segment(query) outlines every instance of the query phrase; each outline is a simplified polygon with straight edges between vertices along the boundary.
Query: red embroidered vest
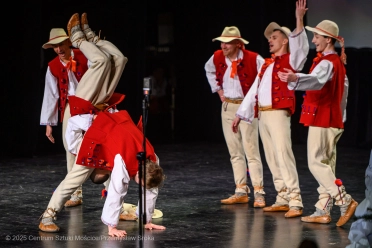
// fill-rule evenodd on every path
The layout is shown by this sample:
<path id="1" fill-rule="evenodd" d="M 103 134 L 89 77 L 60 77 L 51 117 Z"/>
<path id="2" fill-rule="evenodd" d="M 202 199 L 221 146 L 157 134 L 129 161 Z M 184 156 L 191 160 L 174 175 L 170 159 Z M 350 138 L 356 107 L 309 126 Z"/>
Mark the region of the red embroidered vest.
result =
<path id="1" fill-rule="evenodd" d="M 306 126 L 314 126 L 328 128 L 328 127 L 339 128 L 344 128 L 344 125 L 342 116 L 341 103 L 344 90 L 344 83 L 346 72 L 346 70 L 340 58 L 337 54 L 330 54 L 323 57 L 318 57 L 314 59 L 314 63 L 310 72 L 318 63 L 324 59 L 329 60 L 333 65 L 333 78 L 325 84 L 321 90 L 307 90 L 304 96 L 304 101 L 302 105 L 302 111 L 300 119 L 300 123 L 302 123 Z"/>
<path id="2" fill-rule="evenodd" d="M 283 68 L 287 68 L 295 72 L 296 72 L 289 63 L 289 58 L 290 54 L 288 53 L 283 55 L 272 58 L 273 62 L 269 63 L 269 60 L 265 59 L 265 63 L 262 67 L 259 75 L 261 79 L 263 75 L 268 66 L 272 63 L 274 63 L 273 67 L 272 78 L 272 109 L 288 109 L 291 115 L 295 112 L 295 90 L 288 90 L 287 83 L 280 80 L 277 73 L 280 71 L 286 72 Z M 257 109 L 256 107 L 255 115 L 257 116 Z"/>
<path id="3" fill-rule="evenodd" d="M 252 85 L 257 75 L 257 58 L 258 54 L 247 50 L 242 50 L 243 54 L 243 58 L 241 62 L 237 65 L 237 72 L 244 96 L 245 96 Z M 223 87 L 223 78 L 227 68 L 227 65 L 225 59 L 226 58 L 223 54 L 222 50 L 219 50 L 214 53 L 214 57 L 213 61 L 216 69 L 216 80 L 218 86 Z"/>
<path id="4" fill-rule="evenodd" d="M 125 162 L 128 173 L 130 177 L 135 176 L 138 170 L 138 165 L 137 154 L 143 150 L 143 133 L 141 129 L 134 124 L 127 111 L 123 110 L 112 114 L 107 112 L 99 112 L 91 127 L 90 127 L 85 134 L 77 157 L 76 164 L 96 168 L 104 169 L 112 171 L 116 154 L 120 154 Z M 153 147 L 147 139 L 146 142 L 146 157 L 153 161 L 156 161 L 156 156 Z"/>
<path id="5" fill-rule="evenodd" d="M 60 61 L 58 56 L 47 64 L 50 68 L 52 75 L 58 79 L 59 98 L 60 121 L 62 122 L 65 108 L 67 100 L 68 86 L 68 75 L 67 70 Z M 76 62 L 76 72 L 74 72 L 76 78 L 79 83 L 84 74 L 88 68 L 88 64 L 87 66 L 88 60 L 81 51 L 77 49 L 73 49 L 74 55 L 74 59 Z"/>

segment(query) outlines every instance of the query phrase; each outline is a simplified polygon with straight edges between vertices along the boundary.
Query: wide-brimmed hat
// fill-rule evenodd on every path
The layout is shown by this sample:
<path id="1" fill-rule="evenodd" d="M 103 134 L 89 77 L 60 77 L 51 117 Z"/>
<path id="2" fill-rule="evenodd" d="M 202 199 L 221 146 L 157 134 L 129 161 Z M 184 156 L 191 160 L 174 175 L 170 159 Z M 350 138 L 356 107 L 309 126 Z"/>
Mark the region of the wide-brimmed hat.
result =
<path id="1" fill-rule="evenodd" d="M 339 35 L 339 30 L 338 26 L 335 22 L 328 20 L 322 20 L 316 27 L 312 27 L 306 26 L 305 28 L 310 31 L 314 32 L 321 35 L 330 37 L 335 39 L 339 41 L 340 43 L 342 40 L 341 36 L 340 38 Z"/>
<path id="2" fill-rule="evenodd" d="M 227 26 L 229 27 L 225 27 L 220 37 L 215 37 L 217 38 L 212 39 L 212 41 L 218 40 L 222 42 L 229 42 L 236 39 L 241 41 L 245 44 L 248 44 L 249 42 L 241 37 L 241 36 L 240 32 L 238 28 L 234 26 Z"/>
<path id="3" fill-rule="evenodd" d="M 290 29 L 284 26 L 281 26 L 279 25 L 275 22 L 271 22 L 267 27 L 264 32 L 264 36 L 268 39 L 269 39 L 271 35 L 274 31 L 275 30 L 281 30 L 287 37 L 287 39 L 290 33 L 291 33 Z"/>
<path id="4" fill-rule="evenodd" d="M 47 49 L 47 48 L 51 48 L 53 44 L 58 44 L 69 38 L 69 37 L 66 33 L 63 28 L 53 28 L 50 32 L 50 36 L 49 41 L 42 46 L 42 48 Z"/>
<path id="5" fill-rule="evenodd" d="M 127 203 L 123 203 L 122 208 L 122 213 L 120 214 L 127 214 L 131 215 L 136 216 L 136 214 L 137 206 L 133 204 Z M 162 211 L 158 209 L 154 209 L 154 213 L 152 214 L 152 218 L 155 219 L 163 217 L 163 213 Z"/>

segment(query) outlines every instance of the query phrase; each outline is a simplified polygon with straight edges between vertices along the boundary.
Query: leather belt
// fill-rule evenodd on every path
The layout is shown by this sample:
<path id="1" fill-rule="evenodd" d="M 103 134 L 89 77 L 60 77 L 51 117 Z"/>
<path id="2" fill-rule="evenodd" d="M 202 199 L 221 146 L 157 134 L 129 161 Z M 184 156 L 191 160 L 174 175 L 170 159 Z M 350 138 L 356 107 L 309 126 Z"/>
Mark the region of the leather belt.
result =
<path id="1" fill-rule="evenodd" d="M 272 106 L 267 106 L 265 107 L 258 107 L 258 110 L 261 111 L 270 111 L 275 109 L 272 109 Z"/>
<path id="2" fill-rule="evenodd" d="M 244 99 L 233 99 L 225 98 L 225 102 L 236 104 L 241 104 L 243 100 Z"/>

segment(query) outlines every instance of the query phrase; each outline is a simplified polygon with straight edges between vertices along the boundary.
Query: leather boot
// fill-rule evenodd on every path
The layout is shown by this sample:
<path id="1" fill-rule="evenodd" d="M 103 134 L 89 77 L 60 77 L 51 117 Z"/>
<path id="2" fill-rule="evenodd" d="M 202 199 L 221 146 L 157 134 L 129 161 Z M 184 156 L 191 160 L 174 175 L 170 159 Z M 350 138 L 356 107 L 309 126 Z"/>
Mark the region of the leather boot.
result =
<path id="1" fill-rule="evenodd" d="M 264 196 L 263 187 L 261 186 L 254 186 L 254 207 L 257 208 L 262 208 L 266 206 L 265 198 Z"/>
<path id="2" fill-rule="evenodd" d="M 265 212 L 288 212 L 290 210 L 288 205 L 283 205 L 273 204 L 272 206 L 264 207 L 263 210 Z"/>
<path id="3" fill-rule="evenodd" d="M 356 209 L 358 205 L 358 203 L 353 199 L 351 199 L 349 204 L 345 206 L 345 205 L 340 206 L 341 215 L 337 223 L 336 222 L 336 226 L 341 226 L 347 223 L 349 219 L 353 216 Z"/>
<path id="4" fill-rule="evenodd" d="M 58 212 L 51 208 L 48 208 L 42 215 L 40 218 L 42 218 L 42 219 L 39 225 L 39 229 L 44 232 L 57 232 L 60 230 L 58 226 L 52 221 L 55 220 L 56 220 L 56 213 Z"/>
<path id="5" fill-rule="evenodd" d="M 81 17 L 81 28 L 83 31 L 87 40 L 87 41 L 91 42 L 96 43 L 100 40 L 99 36 L 96 35 L 94 31 L 92 31 L 88 24 L 87 15 L 87 13 L 83 13 Z"/>
<path id="6" fill-rule="evenodd" d="M 312 215 L 308 216 L 301 217 L 301 221 L 306 222 L 312 223 L 316 223 L 327 224 L 331 222 L 331 218 L 330 214 L 327 210 L 323 210 L 316 208 L 316 210 Z"/>
<path id="7" fill-rule="evenodd" d="M 82 204 L 83 201 L 82 200 L 83 196 L 82 198 L 82 191 L 83 190 L 79 189 L 77 190 L 72 194 L 70 199 L 67 201 L 66 202 L 64 206 L 67 207 L 74 207 Z"/>
<path id="8" fill-rule="evenodd" d="M 235 192 L 235 194 L 230 197 L 226 199 L 222 199 L 221 202 L 223 204 L 235 204 L 248 203 L 249 201 L 248 193 L 251 192 L 246 184 L 240 184 L 242 185 L 237 185 L 236 188 L 243 189 L 244 189 L 245 193 Z"/>
<path id="9" fill-rule="evenodd" d="M 286 218 L 291 218 L 301 216 L 303 213 L 303 209 L 298 207 L 291 207 L 287 213 L 285 215 Z"/>
<path id="10" fill-rule="evenodd" d="M 73 46 L 76 48 L 79 48 L 82 41 L 86 40 L 84 33 L 81 31 L 79 15 L 78 13 L 75 13 L 70 19 L 67 25 L 67 28 L 69 36 Z"/>

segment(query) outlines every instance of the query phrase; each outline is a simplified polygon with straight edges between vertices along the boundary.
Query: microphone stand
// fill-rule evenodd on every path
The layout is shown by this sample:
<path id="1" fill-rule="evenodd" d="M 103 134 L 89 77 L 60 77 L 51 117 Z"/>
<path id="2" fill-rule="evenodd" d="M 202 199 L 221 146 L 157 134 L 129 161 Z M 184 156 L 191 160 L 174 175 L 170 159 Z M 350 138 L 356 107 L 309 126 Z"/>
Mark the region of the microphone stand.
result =
<path id="1" fill-rule="evenodd" d="M 139 237 L 140 247 L 144 247 L 142 246 L 144 231 L 144 226 L 147 222 L 146 211 L 146 129 L 148 114 L 149 103 L 150 85 L 151 81 L 147 78 L 145 78 L 144 83 L 144 98 L 142 102 L 143 113 L 142 117 L 143 139 L 143 151 L 138 153 L 137 155 L 139 171 L 139 207 Z M 145 185 L 142 185 L 142 177 L 144 183 Z M 142 193 L 143 190 L 143 195 Z"/>

